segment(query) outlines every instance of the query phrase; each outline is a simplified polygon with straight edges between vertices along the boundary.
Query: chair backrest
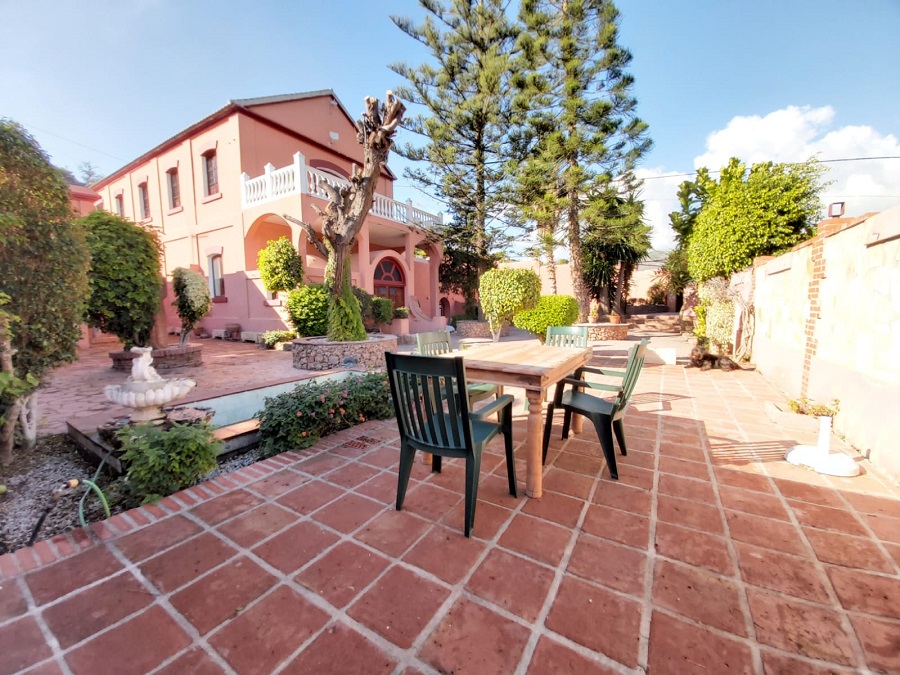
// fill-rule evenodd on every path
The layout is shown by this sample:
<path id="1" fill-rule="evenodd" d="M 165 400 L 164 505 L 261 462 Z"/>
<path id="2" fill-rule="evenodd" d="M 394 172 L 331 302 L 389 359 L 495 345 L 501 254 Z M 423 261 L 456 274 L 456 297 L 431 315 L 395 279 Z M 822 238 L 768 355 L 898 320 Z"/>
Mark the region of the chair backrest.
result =
<path id="1" fill-rule="evenodd" d="M 450 334 L 446 331 L 431 331 L 416 334 L 418 355 L 431 356 L 449 353 L 452 351 L 450 341 Z"/>
<path id="2" fill-rule="evenodd" d="M 630 352 L 628 361 L 623 379 L 622 387 L 616 398 L 615 405 L 617 411 L 621 413 L 626 410 L 638 379 L 644 362 L 646 350 L 649 341 L 645 339 L 633 346 Z"/>
<path id="3" fill-rule="evenodd" d="M 569 347 L 588 348 L 588 329 L 585 325 L 580 327 L 574 326 L 548 326 L 545 341 L 546 345 L 558 347 Z"/>
<path id="4" fill-rule="evenodd" d="M 401 439 L 418 449 L 446 456 L 464 456 L 472 453 L 473 444 L 467 397 L 455 395 L 457 391 L 466 391 L 465 374 L 462 357 L 445 357 L 397 354 L 386 352 L 385 356 L 390 387 Z"/>

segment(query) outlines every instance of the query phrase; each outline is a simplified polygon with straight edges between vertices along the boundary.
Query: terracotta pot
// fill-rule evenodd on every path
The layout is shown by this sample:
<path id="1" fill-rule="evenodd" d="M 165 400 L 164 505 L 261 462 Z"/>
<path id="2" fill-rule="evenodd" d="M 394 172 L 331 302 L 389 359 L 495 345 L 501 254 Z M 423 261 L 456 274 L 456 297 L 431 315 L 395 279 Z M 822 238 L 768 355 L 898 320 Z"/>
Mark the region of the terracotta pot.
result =
<path id="1" fill-rule="evenodd" d="M 608 320 L 609 318 L 609 323 L 614 324 L 620 324 L 621 322 L 621 316 L 619 315 L 609 315 Z"/>
<path id="2" fill-rule="evenodd" d="M 592 315 L 588 317 L 588 322 L 592 324 L 594 324 L 598 323 L 600 317 Z"/>

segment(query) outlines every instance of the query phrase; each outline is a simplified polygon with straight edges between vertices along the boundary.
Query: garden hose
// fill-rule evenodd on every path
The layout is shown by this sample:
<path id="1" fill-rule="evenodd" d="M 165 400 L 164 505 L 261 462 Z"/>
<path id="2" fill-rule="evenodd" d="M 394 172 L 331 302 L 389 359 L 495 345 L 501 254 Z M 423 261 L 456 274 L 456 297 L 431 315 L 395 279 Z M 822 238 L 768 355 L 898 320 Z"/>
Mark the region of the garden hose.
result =
<path id="1" fill-rule="evenodd" d="M 103 507 L 106 518 L 110 518 L 110 511 L 106 497 L 100 488 L 96 485 L 96 481 L 99 476 L 105 462 L 109 454 L 103 456 L 103 458 L 94 475 L 91 480 L 84 480 L 81 482 L 85 485 L 97 495 Z M 79 503 L 79 519 L 82 527 L 87 527 L 87 523 L 84 514 L 84 504 L 89 492 L 85 491 Z"/>

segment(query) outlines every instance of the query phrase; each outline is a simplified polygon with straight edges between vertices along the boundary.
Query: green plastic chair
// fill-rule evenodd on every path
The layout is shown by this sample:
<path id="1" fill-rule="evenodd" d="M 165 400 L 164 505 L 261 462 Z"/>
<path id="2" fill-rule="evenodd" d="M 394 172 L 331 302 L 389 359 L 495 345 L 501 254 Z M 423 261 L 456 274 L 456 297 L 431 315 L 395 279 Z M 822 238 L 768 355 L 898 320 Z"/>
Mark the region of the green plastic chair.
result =
<path id="1" fill-rule="evenodd" d="M 648 340 L 643 340 L 631 349 L 626 367 L 624 371 L 587 366 L 577 369 L 573 377 L 563 379 L 557 386 L 553 401 L 549 404 L 543 439 L 543 461 L 546 462 L 554 410 L 561 406 L 565 412 L 562 434 L 563 439 L 568 438 L 572 413 L 582 414 L 591 420 L 597 432 L 612 478 L 618 479 L 613 440 L 614 433 L 622 456 L 627 454 L 623 423 L 624 416 L 644 362 Z M 584 381 L 583 373 L 592 373 L 621 378 L 621 385 Z M 586 393 L 585 388 L 615 392 L 615 398 L 611 401 Z M 571 385 L 571 389 L 565 390 L 566 384 Z"/>
<path id="2" fill-rule="evenodd" d="M 431 356 L 452 353 L 449 331 L 433 331 L 416 334 L 417 344 L 417 354 Z M 494 384 L 471 384 L 467 386 L 467 391 L 470 407 L 477 402 L 493 396 L 499 397 L 502 393 L 502 387 Z"/>
<path id="3" fill-rule="evenodd" d="M 465 501 L 465 536 L 469 537 L 473 527 L 482 453 L 487 443 L 498 433 L 504 434 L 510 496 L 518 497 L 512 443 L 512 395 L 503 395 L 476 412 L 470 411 L 466 398 L 456 396 L 455 392 L 466 386 L 463 357 L 444 358 L 415 355 L 402 355 L 385 352 L 387 370 L 400 436 L 400 461 L 396 509 L 402 508 L 416 451 L 432 453 L 432 472 L 441 472 L 441 457 L 464 458 L 466 468 Z M 493 413 L 498 413 L 499 423 L 487 420 Z"/>
<path id="4" fill-rule="evenodd" d="M 578 327 L 574 326 L 548 326 L 546 331 L 545 344 L 550 346 L 561 347 L 569 347 L 588 348 L 588 328 L 585 326 Z"/>

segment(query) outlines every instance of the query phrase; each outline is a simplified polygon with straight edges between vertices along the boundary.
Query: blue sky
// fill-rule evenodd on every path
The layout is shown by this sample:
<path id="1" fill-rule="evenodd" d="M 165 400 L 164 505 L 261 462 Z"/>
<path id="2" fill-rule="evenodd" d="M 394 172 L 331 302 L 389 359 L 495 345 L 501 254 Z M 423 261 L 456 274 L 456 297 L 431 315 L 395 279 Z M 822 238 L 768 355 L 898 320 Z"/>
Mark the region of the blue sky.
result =
<path id="1" fill-rule="evenodd" d="M 332 88 L 352 114 L 360 113 L 365 95 L 381 96 L 400 82 L 386 65 L 399 59 L 416 64 L 427 58 L 423 48 L 392 25 L 390 14 L 422 17 L 413 0 L 253 2 L 198 0 L 0 0 L 0 114 L 26 125 L 57 164 L 74 170 L 88 159 L 103 173 L 110 172 L 233 99 Z M 620 0 L 622 43 L 632 51 L 639 113 L 649 124 L 655 147 L 642 165 L 648 218 L 654 226 L 654 245 L 667 248 L 672 241 L 665 214 L 677 207 L 674 195 L 682 174 L 704 165 L 717 169 L 733 154 L 749 161 L 800 161 L 816 153 L 822 159 L 900 155 L 900 0 L 760 0 L 753 3 L 716 0 Z M 850 215 L 900 204 L 900 159 L 833 164 L 826 201 L 845 201 Z M 400 179 L 394 193 L 399 200 L 410 197 L 432 212 L 442 207 Z M 402 168 L 396 157 L 390 164 L 397 172 Z"/>

